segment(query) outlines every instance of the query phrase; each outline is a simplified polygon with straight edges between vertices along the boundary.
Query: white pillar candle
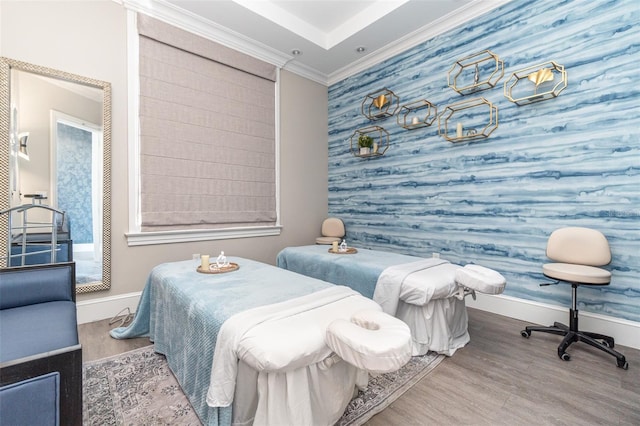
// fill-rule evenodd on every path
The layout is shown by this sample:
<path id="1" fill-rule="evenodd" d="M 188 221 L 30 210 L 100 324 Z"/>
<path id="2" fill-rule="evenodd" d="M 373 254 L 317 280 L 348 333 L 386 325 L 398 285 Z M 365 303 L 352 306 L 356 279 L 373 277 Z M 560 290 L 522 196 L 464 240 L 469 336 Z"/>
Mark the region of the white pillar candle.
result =
<path id="1" fill-rule="evenodd" d="M 210 266 L 209 267 L 209 262 L 210 256 L 208 255 L 202 255 L 201 258 L 201 269 L 204 270 L 208 270 Z"/>
<path id="2" fill-rule="evenodd" d="M 332 244 L 332 249 L 334 252 L 338 252 L 338 243 L 337 241 L 333 241 Z"/>
<path id="3" fill-rule="evenodd" d="M 456 128 L 456 136 L 457 138 L 461 138 L 463 135 L 463 127 L 461 122 L 458 122 Z"/>

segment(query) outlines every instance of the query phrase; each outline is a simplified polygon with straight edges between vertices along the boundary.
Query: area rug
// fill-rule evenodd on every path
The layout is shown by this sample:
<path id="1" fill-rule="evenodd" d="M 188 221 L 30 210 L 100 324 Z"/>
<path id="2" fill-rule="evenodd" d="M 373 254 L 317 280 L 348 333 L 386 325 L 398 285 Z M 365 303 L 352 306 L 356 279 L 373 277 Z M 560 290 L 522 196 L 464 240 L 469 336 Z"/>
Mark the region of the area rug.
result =
<path id="1" fill-rule="evenodd" d="M 84 425 L 201 425 L 199 420 L 168 366 L 165 357 L 153 351 L 153 345 L 145 347 L 100 360 L 84 363 L 83 374 L 83 397 Z M 361 425 L 385 408 L 436 367 L 445 356 L 432 353 L 419 357 L 414 357 L 399 371 L 372 377 L 366 391 L 361 391 L 349 404 L 343 416 L 336 424 L 342 426 L 356 426 Z"/>

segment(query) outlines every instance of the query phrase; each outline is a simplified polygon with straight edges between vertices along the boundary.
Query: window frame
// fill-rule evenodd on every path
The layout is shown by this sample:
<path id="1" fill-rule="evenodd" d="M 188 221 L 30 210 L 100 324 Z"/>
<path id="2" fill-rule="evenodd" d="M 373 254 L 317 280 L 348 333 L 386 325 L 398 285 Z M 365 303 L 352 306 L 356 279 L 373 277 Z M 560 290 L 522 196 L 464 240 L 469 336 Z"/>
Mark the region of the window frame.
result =
<path id="1" fill-rule="evenodd" d="M 280 67 L 276 67 L 276 80 L 274 85 L 275 95 L 275 181 L 276 221 L 275 225 L 265 226 L 247 226 L 210 229 L 172 230 L 164 231 L 141 231 L 141 202 L 140 133 L 139 102 L 140 91 L 139 80 L 139 37 L 137 27 L 137 13 L 128 9 L 127 14 L 127 34 L 128 90 L 128 130 L 127 134 L 128 144 L 128 230 L 125 234 L 128 246 L 137 246 L 227 239 L 248 238 L 280 235 L 282 227 L 280 221 L 280 71 Z"/>

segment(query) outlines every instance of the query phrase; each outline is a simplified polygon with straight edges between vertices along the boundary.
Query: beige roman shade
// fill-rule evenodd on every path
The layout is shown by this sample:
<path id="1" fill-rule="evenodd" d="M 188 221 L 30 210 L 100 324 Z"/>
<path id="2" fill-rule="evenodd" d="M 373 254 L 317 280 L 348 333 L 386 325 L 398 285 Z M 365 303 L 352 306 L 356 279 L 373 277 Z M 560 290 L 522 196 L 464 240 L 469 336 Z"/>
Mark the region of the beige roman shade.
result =
<path id="1" fill-rule="evenodd" d="M 140 63 L 140 120 L 141 228 L 143 232 L 181 229 L 185 230 L 274 225 L 276 221 L 275 97 L 276 67 L 139 13 L 138 20 Z"/>

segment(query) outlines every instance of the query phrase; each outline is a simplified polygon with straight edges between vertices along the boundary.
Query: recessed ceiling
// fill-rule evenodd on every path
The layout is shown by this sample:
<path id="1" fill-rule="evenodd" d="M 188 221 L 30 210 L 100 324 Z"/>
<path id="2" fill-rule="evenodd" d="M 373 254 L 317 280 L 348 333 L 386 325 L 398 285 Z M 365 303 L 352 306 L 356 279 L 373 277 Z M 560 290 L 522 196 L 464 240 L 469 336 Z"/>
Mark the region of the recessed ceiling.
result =
<path id="1" fill-rule="evenodd" d="M 287 65 L 301 68 L 320 76 L 320 80 L 331 81 L 334 76 L 344 74 L 356 63 L 422 31 L 449 20 L 457 21 L 461 15 L 468 16 L 471 9 L 485 11 L 498 6 L 510 0 L 330 0 L 326 1 L 310 0 L 216 0 L 212 1 L 196 0 L 152 0 L 152 2 L 168 5 L 175 10 L 200 21 L 231 32 L 281 54 L 289 59 Z M 149 3 L 142 0 L 127 0 L 134 3 Z M 357 47 L 367 48 L 364 52 L 356 52 Z M 291 54 L 295 50 L 299 51 L 297 55 Z"/>
<path id="2" fill-rule="evenodd" d="M 409 0 L 381 1 L 366 1 L 362 0 L 340 1 L 318 1 L 314 0 L 302 1 L 269 1 L 235 0 L 236 3 L 259 15 L 326 50 L 329 50 L 357 33 L 404 4 Z"/>

